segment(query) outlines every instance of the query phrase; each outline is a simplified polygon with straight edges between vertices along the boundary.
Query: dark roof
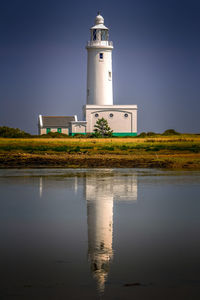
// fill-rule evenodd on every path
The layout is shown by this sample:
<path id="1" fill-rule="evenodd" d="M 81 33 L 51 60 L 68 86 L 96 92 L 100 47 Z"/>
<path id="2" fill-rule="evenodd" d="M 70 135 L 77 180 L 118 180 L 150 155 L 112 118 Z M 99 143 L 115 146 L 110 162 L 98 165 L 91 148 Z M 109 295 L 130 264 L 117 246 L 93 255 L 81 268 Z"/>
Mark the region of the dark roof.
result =
<path id="1" fill-rule="evenodd" d="M 43 127 L 69 127 L 69 125 L 71 121 L 75 121 L 75 117 L 73 116 L 42 116 Z"/>

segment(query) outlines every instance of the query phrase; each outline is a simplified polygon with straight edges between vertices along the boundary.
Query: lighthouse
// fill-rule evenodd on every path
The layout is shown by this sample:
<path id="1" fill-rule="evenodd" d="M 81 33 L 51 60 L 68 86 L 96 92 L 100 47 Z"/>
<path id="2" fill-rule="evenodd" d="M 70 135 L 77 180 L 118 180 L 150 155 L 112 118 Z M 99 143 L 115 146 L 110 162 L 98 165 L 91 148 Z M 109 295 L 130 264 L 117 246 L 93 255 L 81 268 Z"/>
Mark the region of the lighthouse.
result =
<path id="1" fill-rule="evenodd" d="M 95 24 L 90 30 L 90 41 L 88 42 L 86 47 L 87 51 L 87 105 L 113 105 L 113 95 L 112 72 L 112 57 L 113 43 L 109 39 L 109 30 L 104 24 L 104 19 L 99 12 L 95 19 Z"/>
<path id="2" fill-rule="evenodd" d="M 108 124 L 113 132 L 113 136 L 133 136 L 137 135 L 137 105 L 114 105 L 113 96 L 113 83 L 112 60 L 113 43 L 109 39 L 109 29 L 104 24 L 104 17 L 98 13 L 95 19 L 95 24 L 90 29 L 90 39 L 87 43 L 86 49 L 87 51 L 87 91 L 86 104 L 83 108 L 83 112 L 86 123 L 86 132 L 91 134 L 94 130 L 97 120 L 103 118 L 107 120 Z"/>

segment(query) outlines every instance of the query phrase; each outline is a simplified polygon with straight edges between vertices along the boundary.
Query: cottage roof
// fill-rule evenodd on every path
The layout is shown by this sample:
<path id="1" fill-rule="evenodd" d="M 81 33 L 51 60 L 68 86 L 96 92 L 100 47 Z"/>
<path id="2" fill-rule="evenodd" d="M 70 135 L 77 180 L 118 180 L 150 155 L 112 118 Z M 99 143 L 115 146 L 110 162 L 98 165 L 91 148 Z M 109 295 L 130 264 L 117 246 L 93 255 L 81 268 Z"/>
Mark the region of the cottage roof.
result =
<path id="1" fill-rule="evenodd" d="M 43 127 L 47 128 L 48 127 L 53 127 L 57 128 L 58 127 L 62 128 L 67 127 L 65 128 L 69 127 L 71 121 L 75 121 L 75 116 L 42 116 L 42 121 Z"/>

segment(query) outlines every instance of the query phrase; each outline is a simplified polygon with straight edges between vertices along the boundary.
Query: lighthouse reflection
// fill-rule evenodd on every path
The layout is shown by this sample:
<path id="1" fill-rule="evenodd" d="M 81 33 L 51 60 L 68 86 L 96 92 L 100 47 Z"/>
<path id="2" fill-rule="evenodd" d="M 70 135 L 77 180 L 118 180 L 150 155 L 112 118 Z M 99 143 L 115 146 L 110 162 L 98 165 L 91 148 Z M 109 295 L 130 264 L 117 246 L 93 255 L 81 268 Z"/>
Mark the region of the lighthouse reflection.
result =
<path id="1" fill-rule="evenodd" d="M 102 174 L 102 172 L 90 175 L 86 173 L 86 181 L 85 190 L 87 205 L 88 240 L 88 257 L 92 274 L 97 284 L 97 288 L 99 292 L 103 293 L 105 288 L 105 283 L 109 273 L 111 261 L 113 260 L 113 207 L 115 201 L 137 201 L 137 180 L 136 175 L 123 176 L 118 177 L 114 170 L 110 170 L 107 172 Z"/>
<path id="2" fill-rule="evenodd" d="M 108 278 L 112 262 L 114 258 L 113 241 L 113 209 L 117 202 L 124 202 L 131 201 L 135 203 L 137 202 L 137 173 L 123 171 L 123 170 L 118 171 L 114 169 L 94 170 L 90 170 L 88 171 L 79 171 L 67 174 L 63 177 L 68 179 L 64 181 L 65 189 L 72 190 L 75 194 L 79 195 L 79 189 L 83 188 L 87 205 L 88 245 L 88 258 L 92 275 L 96 282 L 98 291 L 103 294 L 105 288 L 105 284 Z M 45 197 L 46 193 L 51 185 L 51 181 L 43 176 L 41 176 L 38 181 L 39 193 L 40 198 Z M 60 180 L 58 175 L 56 182 L 56 188 L 59 189 L 63 184 L 63 180 Z"/>

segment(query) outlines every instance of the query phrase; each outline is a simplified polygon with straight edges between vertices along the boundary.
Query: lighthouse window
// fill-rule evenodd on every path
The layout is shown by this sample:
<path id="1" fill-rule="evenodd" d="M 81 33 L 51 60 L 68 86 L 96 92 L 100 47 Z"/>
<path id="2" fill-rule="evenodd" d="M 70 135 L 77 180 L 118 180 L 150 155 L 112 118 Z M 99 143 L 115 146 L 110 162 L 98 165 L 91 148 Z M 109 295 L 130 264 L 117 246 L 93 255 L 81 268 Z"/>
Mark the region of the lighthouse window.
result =
<path id="1" fill-rule="evenodd" d="M 96 113 L 95 116 L 97 119 L 99 116 L 99 114 Z"/>
<path id="2" fill-rule="evenodd" d="M 128 116 L 127 112 L 126 114 L 125 112 L 124 117 L 127 118 Z"/>
<path id="3" fill-rule="evenodd" d="M 110 116 L 112 118 L 114 116 L 113 113 L 110 113 L 109 117 Z"/>
<path id="4" fill-rule="evenodd" d="M 109 70 L 108 74 L 109 76 L 109 80 L 111 80 L 112 76 L 112 74 Z"/>
<path id="5" fill-rule="evenodd" d="M 100 59 L 103 59 L 103 53 L 100 53 L 99 56 Z"/>
<path id="6" fill-rule="evenodd" d="M 93 32 L 93 39 L 95 42 L 96 38 L 96 29 L 94 29 Z"/>
<path id="7" fill-rule="evenodd" d="M 107 39 L 107 31 L 105 30 L 101 30 L 101 39 L 102 41 L 106 41 Z"/>

